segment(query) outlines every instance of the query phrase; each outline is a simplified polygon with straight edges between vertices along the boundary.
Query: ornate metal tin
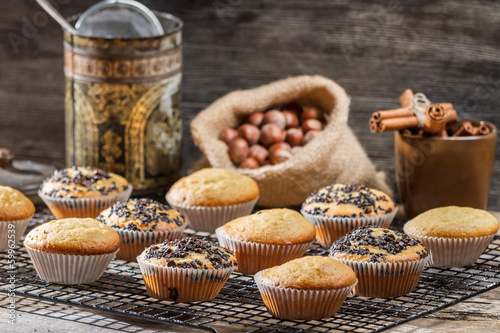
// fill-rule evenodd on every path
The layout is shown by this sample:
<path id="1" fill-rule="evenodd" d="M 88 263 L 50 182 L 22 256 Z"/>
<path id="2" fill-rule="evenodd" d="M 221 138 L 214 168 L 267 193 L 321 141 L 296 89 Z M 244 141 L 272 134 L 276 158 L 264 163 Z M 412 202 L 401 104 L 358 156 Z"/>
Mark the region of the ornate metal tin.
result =
<path id="1" fill-rule="evenodd" d="M 138 190 L 144 190 L 161 186 L 169 183 L 177 177 L 180 164 L 180 153 L 182 130 L 182 121 L 180 108 L 182 67 L 182 20 L 168 14 L 156 13 L 166 33 L 157 37 L 124 39 L 120 38 L 96 38 L 79 36 L 64 32 L 64 68 L 66 79 L 66 155 L 67 165 L 90 165 L 123 175 Z"/>

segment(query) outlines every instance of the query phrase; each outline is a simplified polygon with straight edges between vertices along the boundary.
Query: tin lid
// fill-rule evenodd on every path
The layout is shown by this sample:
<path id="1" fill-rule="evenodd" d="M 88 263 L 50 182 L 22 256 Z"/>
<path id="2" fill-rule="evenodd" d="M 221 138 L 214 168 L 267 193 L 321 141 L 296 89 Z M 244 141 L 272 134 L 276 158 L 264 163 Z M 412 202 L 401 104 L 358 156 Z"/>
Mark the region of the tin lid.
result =
<path id="1" fill-rule="evenodd" d="M 160 22 L 153 12 L 139 2 L 132 0 L 104 0 L 88 8 L 79 18 L 75 25 L 78 35 L 90 37 L 138 38 L 150 37 L 164 35 L 164 30 Z"/>

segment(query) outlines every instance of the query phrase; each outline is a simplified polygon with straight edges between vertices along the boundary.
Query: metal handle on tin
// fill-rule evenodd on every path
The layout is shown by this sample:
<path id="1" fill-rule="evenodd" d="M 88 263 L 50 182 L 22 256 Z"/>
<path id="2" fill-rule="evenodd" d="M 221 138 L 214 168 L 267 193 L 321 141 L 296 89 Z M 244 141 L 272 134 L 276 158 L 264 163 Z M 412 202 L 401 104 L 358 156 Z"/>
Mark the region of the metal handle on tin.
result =
<path id="1" fill-rule="evenodd" d="M 76 34 L 76 29 L 58 12 L 48 0 L 36 0 L 39 5 L 55 20 L 63 27 L 63 29 L 70 33 L 74 35 Z"/>

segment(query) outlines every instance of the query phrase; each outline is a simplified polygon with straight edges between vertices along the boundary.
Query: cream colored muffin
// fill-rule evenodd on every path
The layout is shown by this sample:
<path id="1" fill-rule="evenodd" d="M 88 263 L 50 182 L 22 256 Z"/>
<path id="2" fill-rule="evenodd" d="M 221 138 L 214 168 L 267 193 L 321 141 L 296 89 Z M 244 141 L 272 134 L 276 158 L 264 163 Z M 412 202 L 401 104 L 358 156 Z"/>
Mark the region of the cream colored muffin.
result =
<path id="1" fill-rule="evenodd" d="M 216 297 L 237 265 L 237 260 L 231 252 L 208 241 L 192 238 L 181 238 L 183 239 L 163 243 L 150 246 L 137 258 L 148 294 L 152 297 L 164 300 L 183 302 L 205 301 Z"/>
<path id="2" fill-rule="evenodd" d="M 272 209 L 268 210 L 263 210 L 251 215 L 238 218 L 227 223 L 220 228 L 220 235 L 236 240 L 243 241 L 270 244 L 286 244 L 309 243 L 313 241 L 315 236 L 315 230 L 313 225 L 298 212 L 288 209 Z"/>
<path id="3" fill-rule="evenodd" d="M 178 205 L 189 206 L 221 206 L 232 205 L 250 201 L 256 199 L 259 195 L 259 189 L 257 183 L 251 178 L 227 169 L 211 168 L 206 168 L 193 173 L 186 177 L 182 178 L 173 185 L 169 191 L 167 197 L 169 203 Z"/>
<path id="4" fill-rule="evenodd" d="M 254 274 L 263 269 L 282 264 L 288 261 L 302 256 L 315 238 L 315 230 L 313 225 L 299 213 L 289 209 L 272 209 L 263 210 L 251 215 L 238 218 L 229 222 L 215 231 L 220 244 L 234 252 L 239 262 L 237 271 L 247 274 Z"/>
<path id="5" fill-rule="evenodd" d="M 353 270 L 341 262 L 331 258 L 318 256 L 308 256 L 290 261 L 280 266 L 273 267 L 260 272 L 255 275 L 255 280 L 267 309 L 273 316 L 284 319 L 316 320 L 333 316 L 338 310 L 357 282 L 355 274 Z"/>
<path id="6" fill-rule="evenodd" d="M 126 179 L 113 173 L 109 173 L 97 168 L 89 167 L 79 167 L 73 166 L 72 168 L 68 168 L 55 171 L 53 175 L 49 176 L 43 183 L 40 190 L 43 195 L 53 198 L 92 198 L 106 196 L 119 193 L 125 191 L 129 185 Z"/>
<path id="7" fill-rule="evenodd" d="M 366 226 L 359 228 L 336 241 L 331 247 L 330 254 L 333 258 L 340 260 L 363 262 L 401 262 L 418 260 L 427 256 L 428 252 L 420 241 L 414 239 L 403 233 L 396 231 L 384 228 Z"/>
<path id="8" fill-rule="evenodd" d="M 0 251 L 14 248 L 24 233 L 35 212 L 35 208 L 33 204 L 29 199 L 16 189 L 6 186 L 0 186 Z"/>
<path id="9" fill-rule="evenodd" d="M 129 199 L 128 201 L 122 202 L 118 202 L 111 207 L 101 212 L 96 219 L 115 229 L 137 231 L 166 231 L 178 228 L 184 224 L 184 219 L 181 214 L 170 207 L 154 200 L 150 199 Z"/>
<path id="10" fill-rule="evenodd" d="M 310 194 L 302 206 L 302 210 L 309 214 L 327 217 L 368 217 L 386 214 L 394 211 L 395 207 L 394 201 L 385 193 L 375 189 L 371 189 L 363 185 L 349 184 L 350 185 L 336 184 L 327 186 Z"/>
<path id="11" fill-rule="evenodd" d="M 420 240 L 429 250 L 431 259 L 430 257 L 429 265 L 435 267 L 459 267 L 468 266 L 474 264 L 491 242 L 499 228 L 499 224 L 495 217 L 489 213 L 483 210 L 465 207 L 449 206 L 430 210 L 419 215 L 404 225 L 404 231 L 409 235 Z"/>
<path id="12" fill-rule="evenodd" d="M 23 194 L 19 191 L 13 188 L 6 186 L 0 186 L 0 221 L 20 220 L 24 219 L 29 218 L 35 213 L 35 208 L 32 202 Z"/>
<path id="13" fill-rule="evenodd" d="M 320 189 L 311 193 L 302 206 L 301 213 L 316 227 L 316 239 L 323 247 L 328 248 L 332 245 L 334 241 L 351 231 L 362 226 L 369 225 L 376 225 L 388 228 L 390 225 L 395 215 L 395 205 L 392 199 L 386 194 L 380 191 L 368 188 L 364 185 L 348 184 L 350 185 L 336 184 Z"/>
<path id="14" fill-rule="evenodd" d="M 352 286 L 356 281 L 356 276 L 353 270 L 346 265 L 339 261 L 328 257 L 316 256 L 308 256 L 292 260 L 282 265 L 267 269 L 260 274 L 260 281 L 268 285 L 282 288 L 305 289 L 337 289 Z"/>
<path id="15" fill-rule="evenodd" d="M 497 232 L 499 228 L 499 223 L 493 215 L 483 210 L 465 207 L 450 206 L 432 209 L 419 215 L 410 221 L 405 226 L 405 232 L 418 236 L 452 238 L 460 238 L 488 236 Z"/>
<path id="16" fill-rule="evenodd" d="M 402 233 L 385 228 L 370 226 L 364 226 L 346 234 L 333 243 L 329 256 L 341 261 L 353 269 L 359 282 L 354 289 L 356 295 L 371 297 L 392 297 L 401 296 L 411 292 L 417 285 L 421 274 L 429 258 L 428 252 L 420 241 Z"/>
<path id="17" fill-rule="evenodd" d="M 39 225 L 28 233 L 24 241 L 25 246 L 35 250 L 52 253 L 76 255 L 95 255 L 112 253 L 118 250 L 120 244 L 120 240 L 117 232 L 110 227 L 94 219 L 90 218 L 78 219 L 80 218 L 67 218 L 69 219 L 55 220 Z"/>
<path id="18" fill-rule="evenodd" d="M 188 220 L 191 228 L 197 231 L 203 231 L 213 233 L 216 228 L 238 217 L 250 214 L 258 199 L 259 193 L 259 189 L 257 183 L 249 177 L 237 173 L 227 169 L 208 168 L 200 170 L 188 176 L 181 179 L 174 184 L 166 195 L 167 202 L 176 210 L 182 213 L 184 217 Z"/>
<path id="19" fill-rule="evenodd" d="M 184 219 L 180 213 L 165 205 L 150 199 L 129 199 L 128 201 L 118 202 L 111 207 L 100 213 L 97 219 L 116 230 L 120 236 L 121 246 L 115 258 L 130 261 L 136 261 L 137 256 L 142 253 L 145 248 L 153 244 L 161 243 L 166 240 L 172 240 L 181 238 L 186 225 Z"/>
<path id="20" fill-rule="evenodd" d="M 120 240 L 117 232 L 110 227 L 92 218 L 70 218 L 59 220 L 54 220 L 38 226 L 29 232 L 24 241 L 26 249 L 40 278 L 46 281 L 62 284 L 79 284 L 92 282 L 100 278 L 115 255 L 120 246 Z"/>

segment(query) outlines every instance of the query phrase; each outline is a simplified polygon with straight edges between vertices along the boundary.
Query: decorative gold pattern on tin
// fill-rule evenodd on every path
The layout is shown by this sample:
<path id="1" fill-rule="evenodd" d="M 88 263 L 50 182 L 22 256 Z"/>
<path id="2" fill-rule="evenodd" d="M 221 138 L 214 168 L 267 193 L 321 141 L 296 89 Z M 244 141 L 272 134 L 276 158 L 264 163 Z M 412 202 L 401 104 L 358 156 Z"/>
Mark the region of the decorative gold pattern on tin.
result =
<path id="1" fill-rule="evenodd" d="M 118 57 L 114 56 L 99 55 L 80 53 L 65 46 L 64 53 L 65 72 L 68 77 L 96 82 L 136 83 L 139 82 L 154 82 L 171 76 L 179 72 L 182 66 L 182 51 L 180 47 L 158 53 L 153 53 L 147 56 L 122 56 Z"/>
<path id="2" fill-rule="evenodd" d="M 123 140 L 119 135 L 115 133 L 111 130 L 107 130 L 103 135 L 101 139 L 102 143 L 101 153 L 106 161 L 100 163 L 99 167 L 108 170 L 112 170 L 118 173 L 123 173 L 125 170 L 124 164 L 115 162 L 123 154 L 123 150 L 120 147 L 120 145 Z"/>

